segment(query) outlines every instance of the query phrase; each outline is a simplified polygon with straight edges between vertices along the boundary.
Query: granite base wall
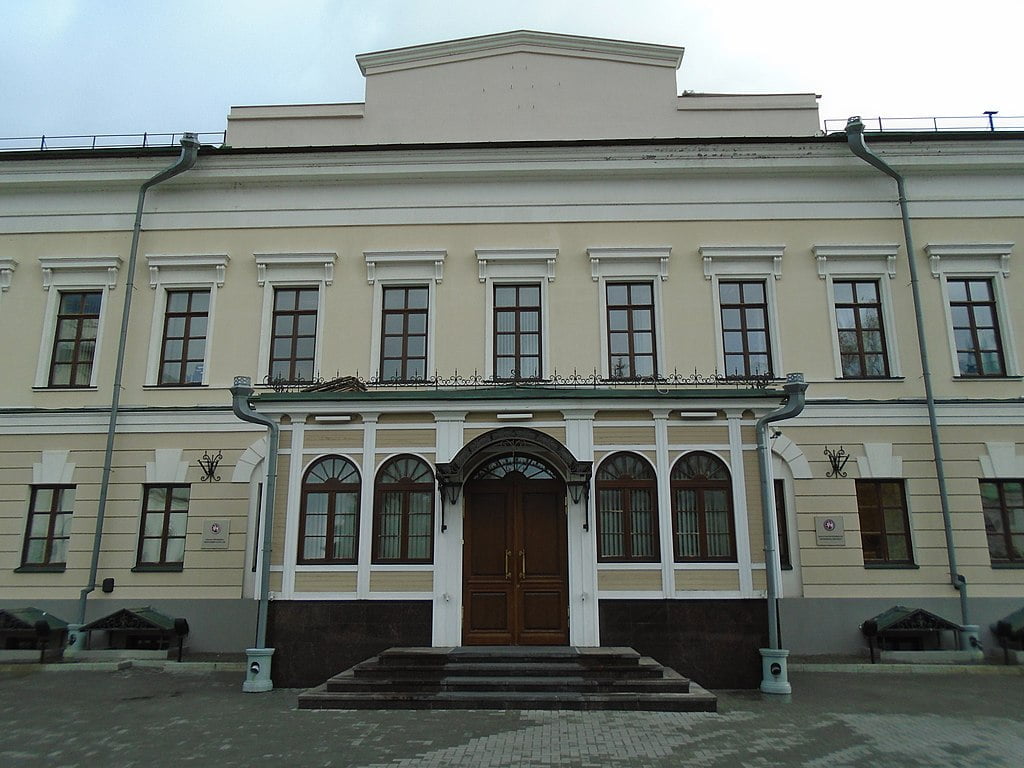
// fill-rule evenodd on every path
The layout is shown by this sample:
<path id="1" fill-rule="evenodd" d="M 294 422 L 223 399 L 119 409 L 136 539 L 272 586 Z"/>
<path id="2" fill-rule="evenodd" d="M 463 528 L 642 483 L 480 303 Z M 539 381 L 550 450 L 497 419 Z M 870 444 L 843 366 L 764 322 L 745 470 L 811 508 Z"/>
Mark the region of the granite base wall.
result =
<path id="1" fill-rule="evenodd" d="M 757 688 L 761 680 L 761 663 L 759 648 L 767 646 L 767 603 L 763 600 L 601 600 L 599 606 L 601 642 L 603 646 L 631 646 L 642 654 L 653 658 L 706 687 L 724 689 Z"/>
<path id="2" fill-rule="evenodd" d="M 321 684 L 330 677 L 392 646 L 431 646 L 432 602 L 426 601 L 272 601 L 268 615 L 268 646 L 275 648 L 272 666 L 272 679 L 276 687 L 310 687 Z"/>

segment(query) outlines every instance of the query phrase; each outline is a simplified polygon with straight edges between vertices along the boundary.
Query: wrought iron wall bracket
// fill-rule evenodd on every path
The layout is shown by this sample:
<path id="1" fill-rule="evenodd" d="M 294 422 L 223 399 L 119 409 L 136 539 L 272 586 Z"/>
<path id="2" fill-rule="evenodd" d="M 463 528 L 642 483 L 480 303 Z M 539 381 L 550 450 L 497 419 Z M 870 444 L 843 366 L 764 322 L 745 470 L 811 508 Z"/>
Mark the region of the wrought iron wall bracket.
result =
<path id="1" fill-rule="evenodd" d="M 201 482 L 219 482 L 222 478 L 216 474 L 219 464 L 223 458 L 222 452 L 218 451 L 216 455 L 212 456 L 205 450 L 203 455 L 197 462 L 204 474 L 201 478 Z"/>
<path id="2" fill-rule="evenodd" d="M 846 452 L 842 445 L 837 449 L 830 448 L 826 445 L 824 452 L 828 459 L 831 467 L 830 471 L 826 473 L 826 477 L 833 478 L 846 478 L 847 474 L 844 469 L 850 458 L 850 454 Z"/>

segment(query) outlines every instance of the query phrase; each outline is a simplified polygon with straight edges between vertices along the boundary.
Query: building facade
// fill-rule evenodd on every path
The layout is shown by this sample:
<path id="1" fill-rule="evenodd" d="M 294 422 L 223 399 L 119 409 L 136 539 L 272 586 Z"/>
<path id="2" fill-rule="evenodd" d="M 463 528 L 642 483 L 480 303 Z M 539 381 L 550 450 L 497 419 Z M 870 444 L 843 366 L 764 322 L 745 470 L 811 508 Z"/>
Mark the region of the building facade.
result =
<path id="1" fill-rule="evenodd" d="M 969 622 L 984 626 L 1024 603 L 1024 418 L 1018 338 L 1024 338 L 1014 246 L 1024 238 L 1024 136 L 1007 133 L 869 134 L 869 145 L 906 176 L 951 523 L 945 534 L 900 213 L 892 181 L 851 154 L 845 135 L 821 135 L 814 94 L 738 95 L 675 93 L 679 48 L 520 31 L 377 53 L 357 59 L 366 79 L 365 104 L 232 108 L 224 147 L 202 146 L 194 167 L 148 192 L 134 284 L 127 284 L 134 203 L 140 186 L 175 160 L 176 149 L 70 150 L 0 153 L 0 313 L 6 362 L 0 405 L 0 607 L 35 605 L 73 622 L 144 604 L 190 620 L 192 651 L 237 652 L 254 643 L 268 456 L 266 431 L 233 415 L 229 390 L 237 374 L 257 383 L 252 408 L 281 427 L 272 524 L 269 634 L 278 684 L 312 684 L 389 645 L 530 644 L 631 645 L 709 686 L 755 685 L 768 630 L 762 482 L 769 485 L 778 537 L 782 645 L 798 654 L 860 652 L 860 622 L 899 602 L 963 620 L 951 578 L 950 549 L 967 584 Z M 771 428 L 771 473 L 759 470 L 754 424 L 785 400 L 781 383 L 789 371 L 803 371 L 809 386 L 804 412 Z M 96 526 L 125 291 L 133 292 L 103 527 Z M 97 585 L 86 597 L 95 547 Z"/>

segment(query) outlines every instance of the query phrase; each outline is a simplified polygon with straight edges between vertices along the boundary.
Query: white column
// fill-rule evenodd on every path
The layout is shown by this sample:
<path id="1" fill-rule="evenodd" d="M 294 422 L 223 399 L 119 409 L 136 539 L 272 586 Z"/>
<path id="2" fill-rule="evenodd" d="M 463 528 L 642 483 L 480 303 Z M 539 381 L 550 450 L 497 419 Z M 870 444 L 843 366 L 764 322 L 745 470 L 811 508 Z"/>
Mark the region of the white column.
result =
<path id="1" fill-rule="evenodd" d="M 438 504 L 443 505 L 446 530 L 442 531 L 440 514 L 436 515 L 434 558 L 434 604 L 432 626 L 432 645 L 436 647 L 461 645 L 463 585 L 463 496 L 462 493 L 454 506 L 438 497 Z M 436 463 L 448 463 L 463 446 L 466 412 L 435 413 L 436 431 Z"/>
<path id="2" fill-rule="evenodd" d="M 583 499 L 576 505 L 567 494 L 567 536 L 569 575 L 569 641 L 571 645 L 584 646 L 596 646 L 600 645 L 599 610 L 597 595 L 597 564 L 596 543 L 595 496 L 593 491 L 588 499 Z M 573 410 L 563 412 L 566 429 L 566 446 L 578 461 L 593 461 L 593 422 L 595 411 Z M 584 522 L 589 519 L 589 530 L 584 530 Z"/>
<path id="3" fill-rule="evenodd" d="M 751 571 L 751 561 L 750 540 L 748 524 L 748 510 L 744 464 L 744 453 L 742 439 L 742 413 L 738 411 L 727 412 L 730 453 L 730 472 L 732 480 L 732 490 L 740 590 L 743 595 L 752 597 L 753 587 Z"/>
<path id="4" fill-rule="evenodd" d="M 364 412 L 362 416 L 363 436 L 361 476 L 360 517 L 357 568 L 357 597 L 364 598 L 369 597 L 370 571 L 372 552 L 373 510 L 376 461 L 376 431 L 379 412 Z"/>
<path id="5" fill-rule="evenodd" d="M 666 410 L 651 410 L 654 420 L 655 432 L 657 495 L 660 553 L 664 597 L 670 598 L 675 596 L 674 557 L 672 535 L 670 476 L 671 469 L 668 450 L 668 418 L 670 411 Z"/>
<path id="6" fill-rule="evenodd" d="M 295 579 L 295 567 L 297 559 L 302 473 L 304 465 L 303 454 L 305 425 L 304 421 L 305 415 L 297 416 L 292 414 L 290 427 L 291 441 L 289 452 L 289 479 L 287 493 L 285 540 L 283 544 L 283 563 L 282 586 L 283 597 L 290 599 L 294 597 Z M 279 509 L 274 514 L 280 514 Z"/>

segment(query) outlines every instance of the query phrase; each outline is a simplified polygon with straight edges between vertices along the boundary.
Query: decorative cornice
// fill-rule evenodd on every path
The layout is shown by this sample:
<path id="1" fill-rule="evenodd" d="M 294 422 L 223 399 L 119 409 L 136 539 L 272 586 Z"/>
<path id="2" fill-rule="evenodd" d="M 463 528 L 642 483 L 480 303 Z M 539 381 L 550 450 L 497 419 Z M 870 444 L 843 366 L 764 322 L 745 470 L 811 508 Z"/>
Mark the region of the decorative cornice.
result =
<path id="1" fill-rule="evenodd" d="M 770 275 L 779 280 L 782 274 L 782 259 L 785 249 L 785 245 L 756 245 L 744 246 L 722 245 L 720 246 L 700 246 L 698 250 L 703 262 L 705 278 L 709 281 L 715 274 L 757 274 Z"/>
<path id="2" fill-rule="evenodd" d="M 199 254 L 193 255 L 173 255 L 156 254 L 146 256 L 150 274 L 150 287 L 154 289 L 163 281 L 183 279 L 190 283 L 215 283 L 219 288 L 224 286 L 226 266 L 230 259 L 226 254 L 208 255 Z M 173 278 L 161 277 L 161 270 L 174 272 Z"/>
<path id="3" fill-rule="evenodd" d="M 355 58 L 364 76 L 390 71 L 426 66 L 458 60 L 474 59 L 505 53 L 532 51 L 667 67 L 677 69 L 680 65 L 684 51 L 681 47 L 523 30 L 492 34 L 362 54 Z"/>
<path id="4" fill-rule="evenodd" d="M 1014 242 L 999 243 L 930 244 L 924 246 L 929 258 L 932 276 L 937 278 L 943 273 L 979 273 L 983 272 L 994 273 L 999 272 L 1005 277 L 1009 276 L 1009 262 Z"/>
<path id="5" fill-rule="evenodd" d="M 48 291 L 57 282 L 66 282 L 70 284 L 105 287 L 111 289 L 116 287 L 117 274 L 121 261 L 120 257 L 112 256 L 93 256 L 88 257 L 66 256 L 62 257 L 43 257 L 38 260 L 43 273 L 42 288 Z"/>
<path id="6" fill-rule="evenodd" d="M 372 284 L 381 279 L 431 279 L 436 283 L 441 283 L 443 279 L 444 264 L 447 254 L 447 250 L 424 250 L 420 251 L 364 251 L 364 258 L 366 263 L 368 284 Z"/>
<path id="7" fill-rule="evenodd" d="M 887 274 L 890 279 L 896 277 L 896 258 L 899 246 L 895 244 L 835 244 L 833 245 L 815 245 L 812 250 L 816 259 L 819 277 L 824 280 L 828 274 Z"/>
<path id="8" fill-rule="evenodd" d="M 658 247 L 593 247 L 586 249 L 591 262 L 592 279 L 596 282 L 603 276 L 657 276 L 663 281 L 668 279 L 669 258 L 671 254 L 671 246 L 660 246 Z"/>
<path id="9" fill-rule="evenodd" d="M 502 267 L 526 269 L 534 269 L 550 282 L 555 280 L 555 264 L 559 249 L 550 249 L 534 248 L 532 249 L 476 249 L 476 255 L 478 260 L 479 280 L 483 282 L 496 271 L 502 271 Z"/>
<path id="10" fill-rule="evenodd" d="M 262 287 L 268 281 L 299 279 L 302 274 L 315 275 L 315 279 L 329 285 L 333 284 L 334 268 L 338 256 L 336 252 L 296 252 L 292 253 L 254 253 L 257 269 L 258 284 Z"/>

